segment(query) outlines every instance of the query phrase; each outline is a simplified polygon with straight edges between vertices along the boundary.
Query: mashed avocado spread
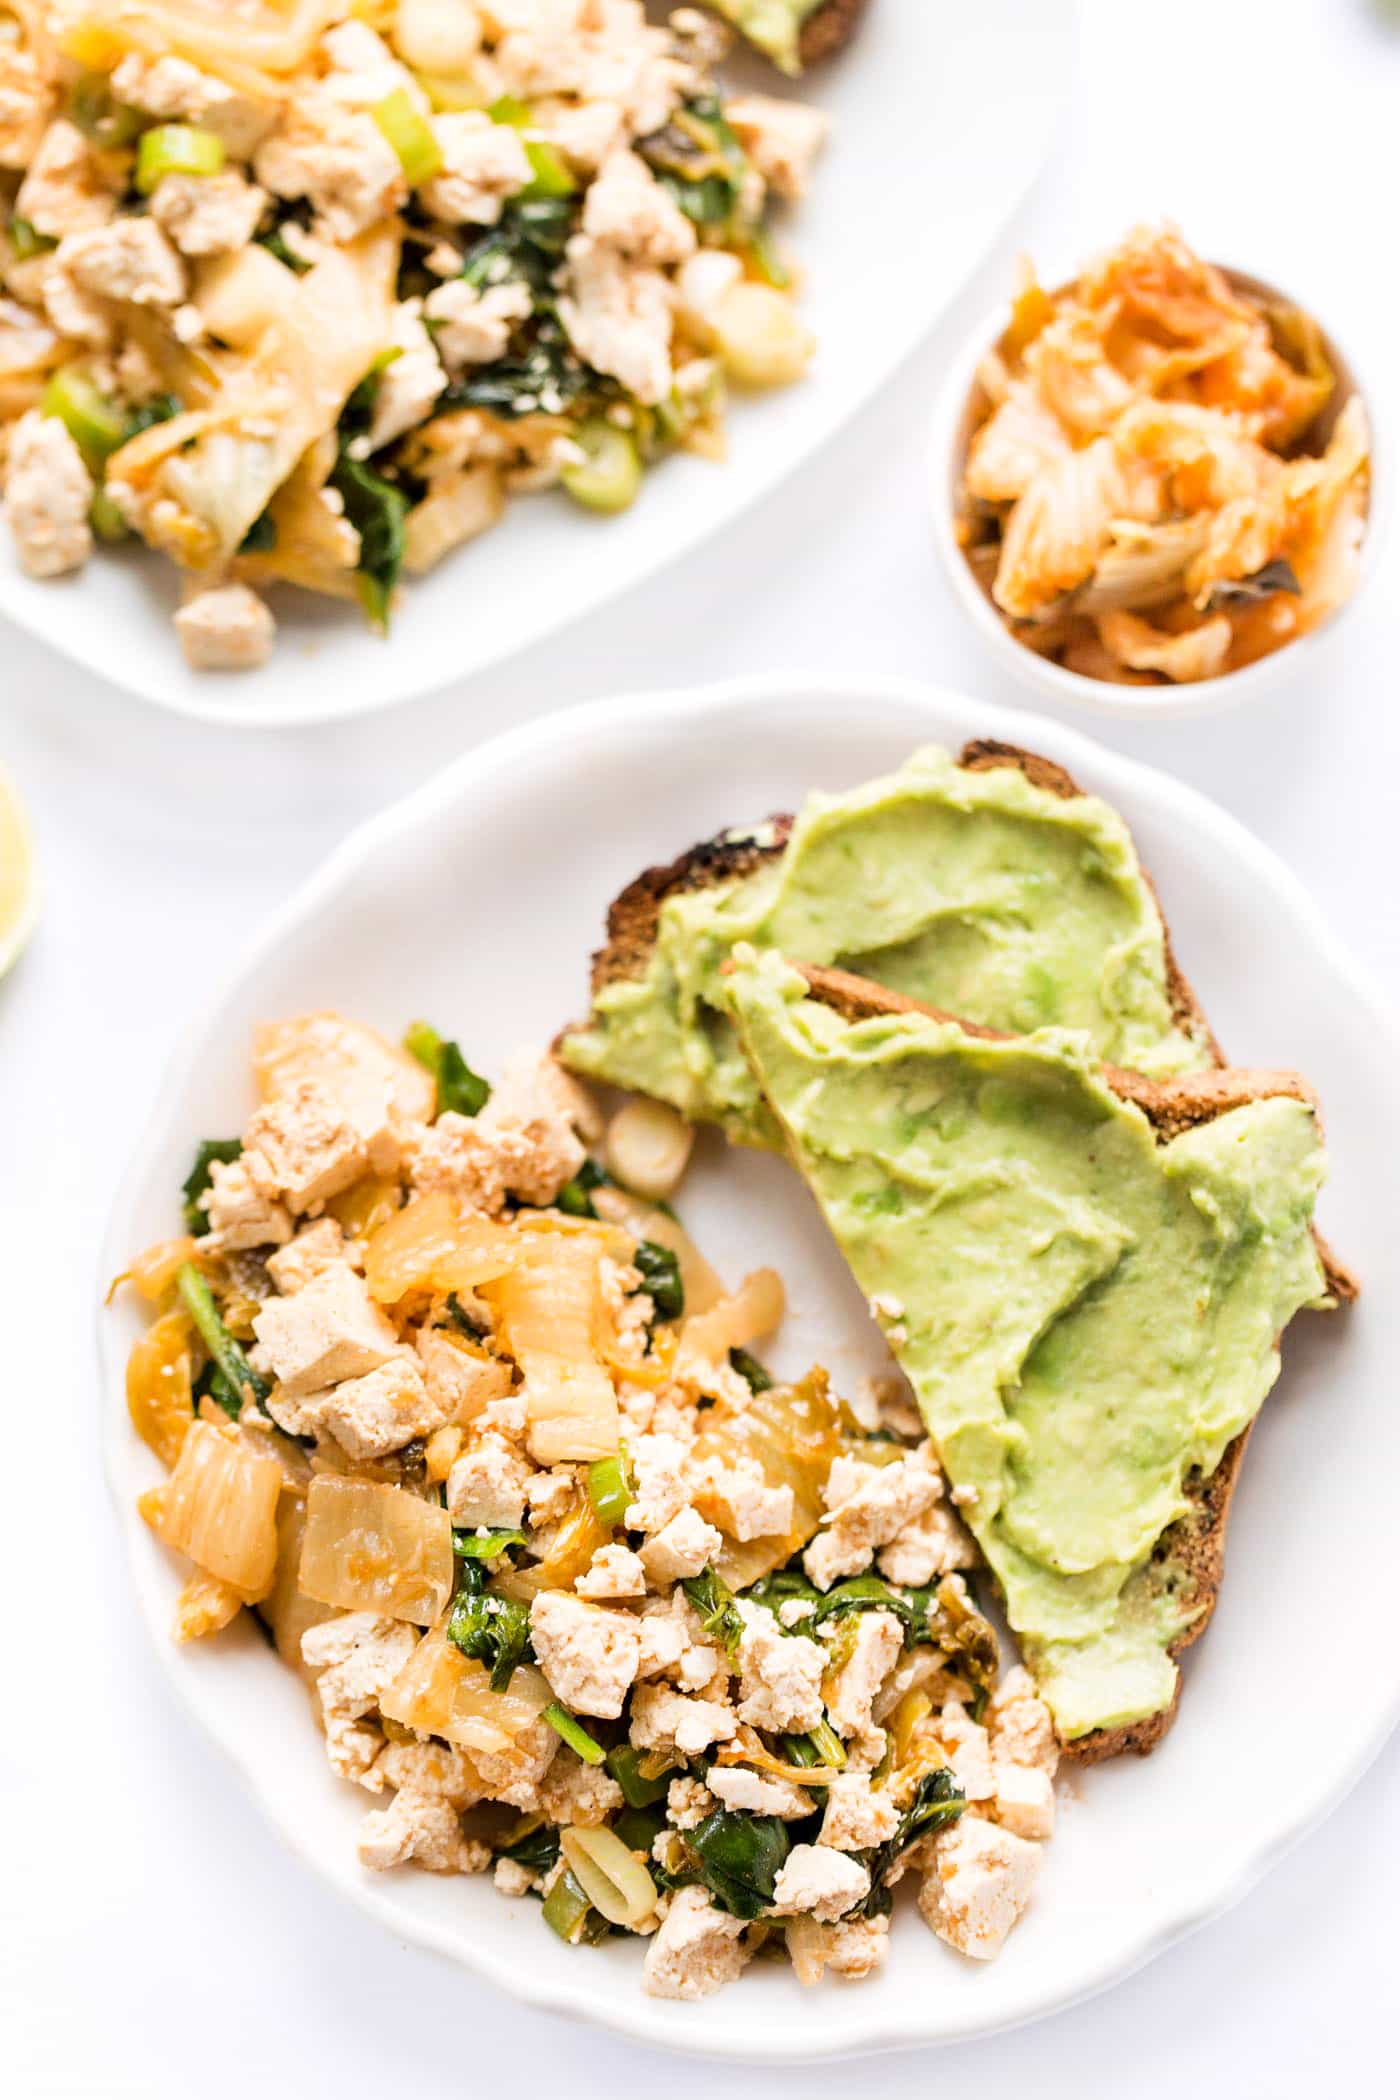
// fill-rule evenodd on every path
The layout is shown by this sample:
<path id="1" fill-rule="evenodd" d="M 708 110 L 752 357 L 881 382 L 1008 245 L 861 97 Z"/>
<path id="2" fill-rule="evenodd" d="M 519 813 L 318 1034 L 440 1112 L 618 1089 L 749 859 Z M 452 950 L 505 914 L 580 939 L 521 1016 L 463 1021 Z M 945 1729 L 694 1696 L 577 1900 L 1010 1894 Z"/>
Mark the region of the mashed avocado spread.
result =
<path id="1" fill-rule="evenodd" d="M 665 1099 L 692 1120 L 718 1120 L 737 1141 L 775 1145 L 781 1142 L 728 1018 L 720 972 L 740 940 L 819 966 L 837 965 L 978 1024 L 1020 1034 L 1048 1024 L 1085 1031 L 1096 1056 L 1157 1077 L 1210 1064 L 1208 1048 L 1176 1025 L 1168 996 L 1164 928 L 1125 824 L 1105 803 L 1090 795 L 1064 798 L 1032 785 L 1015 766 L 966 770 L 942 749 L 928 746 L 893 774 L 842 795 L 809 796 L 783 853 L 743 878 L 667 898 L 645 972 L 599 991 L 587 1026 L 566 1036 L 561 1055 L 574 1070 Z"/>
<path id="2" fill-rule="evenodd" d="M 1314 1112 L 1297 1099 L 1258 1099 L 1159 1145 L 1144 1114 L 1112 1093 L 1082 1038 L 1051 1028 L 1019 1041 L 989 1042 L 918 1015 L 847 1021 L 806 995 L 805 981 L 777 956 L 741 948 L 726 983 L 752 1069 L 860 1287 L 876 1306 L 953 1485 L 976 1491 L 962 1510 L 1005 1593 L 1008 1617 L 1066 1739 L 1145 1718 L 1171 1704 L 1177 1669 L 1166 1650 L 1192 1616 L 1170 1563 L 1151 1559 L 1162 1533 L 1188 1509 L 1187 1476 L 1212 1473 L 1230 1441 L 1251 1421 L 1279 1370 L 1277 1337 L 1297 1309 L 1325 1298 L 1325 1281 L 1309 1227 L 1325 1161 Z"/>

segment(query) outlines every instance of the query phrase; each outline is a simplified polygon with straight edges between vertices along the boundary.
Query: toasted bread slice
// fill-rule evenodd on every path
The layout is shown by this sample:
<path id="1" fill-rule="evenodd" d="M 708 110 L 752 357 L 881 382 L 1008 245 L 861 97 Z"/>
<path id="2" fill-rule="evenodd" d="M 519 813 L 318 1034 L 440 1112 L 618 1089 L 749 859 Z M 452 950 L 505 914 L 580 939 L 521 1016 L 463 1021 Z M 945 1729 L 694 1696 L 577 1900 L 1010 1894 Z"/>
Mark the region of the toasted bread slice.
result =
<path id="1" fill-rule="evenodd" d="M 869 0 L 823 0 L 804 23 L 799 42 L 799 55 L 804 70 L 837 55 L 852 39 L 869 4 Z"/>
<path id="2" fill-rule="evenodd" d="M 1189 1483 L 1190 1509 L 1158 1541 L 1152 1563 L 1175 1570 L 1174 1596 L 1194 1615 L 1169 1651 L 1174 1660 L 1203 1633 L 1213 1612 L 1221 1584 L 1229 1512 L 1250 1430 L 1246 1428 L 1228 1447 L 1212 1474 Z M 1313 1090 L 1294 1072 L 1224 1068 L 1157 1082 L 1105 1065 L 1104 1077 L 1114 1092 L 1146 1114 L 1160 1143 L 1249 1102 L 1282 1096 L 1317 1105 Z M 852 1022 L 875 1015 L 910 1013 L 961 1026 L 967 1034 L 990 1040 L 1007 1040 L 997 1032 L 969 1024 L 844 972 L 796 965 L 815 998 Z M 1067 1744 L 1066 1754 L 1080 1763 L 1095 1763 L 1129 1750 L 1142 1754 L 1151 1750 L 1172 1724 L 1180 1691 L 1180 1678 L 1171 1706 L 1129 1726 L 1096 1730 Z M 1357 1296 L 1357 1283 L 1317 1239 L 1329 1293 L 1347 1302 Z"/>
<path id="3" fill-rule="evenodd" d="M 771 47 L 749 36 L 735 10 L 735 0 L 709 0 L 713 9 L 757 49 L 761 50 L 786 72 L 804 72 L 809 68 L 835 56 L 851 41 L 870 0 L 820 0 L 802 24 L 797 37 L 797 65 L 788 63 L 787 46 L 775 56 Z"/>

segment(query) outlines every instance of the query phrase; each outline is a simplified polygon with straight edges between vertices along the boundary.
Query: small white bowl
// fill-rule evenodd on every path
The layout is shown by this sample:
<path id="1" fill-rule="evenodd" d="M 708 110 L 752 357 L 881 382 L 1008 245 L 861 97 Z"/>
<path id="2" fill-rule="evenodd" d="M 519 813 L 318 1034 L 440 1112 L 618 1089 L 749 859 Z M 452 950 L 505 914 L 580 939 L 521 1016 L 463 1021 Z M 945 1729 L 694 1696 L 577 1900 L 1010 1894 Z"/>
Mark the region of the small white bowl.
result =
<path id="1" fill-rule="evenodd" d="M 1356 586 L 1350 598 L 1308 634 L 1239 670 L 1202 681 L 1178 685 L 1120 685 L 1065 669 L 1017 641 L 975 578 L 955 535 L 956 493 L 972 430 L 973 396 L 978 367 L 1008 326 L 1005 304 L 976 328 L 947 378 L 933 413 L 930 459 L 930 492 L 935 539 L 956 598 L 1003 665 L 1038 694 L 1120 717 L 1167 718 L 1216 712 L 1261 697 L 1313 662 L 1319 645 L 1356 601 L 1375 567 L 1389 503 L 1389 460 L 1376 426 L 1376 391 L 1362 382 L 1356 360 L 1324 330 L 1322 342 L 1339 384 L 1328 412 L 1332 417 L 1356 394 L 1365 401 L 1371 433 L 1371 487 Z M 1220 265 L 1231 284 L 1252 295 L 1296 304 L 1292 294 L 1227 264 Z"/>

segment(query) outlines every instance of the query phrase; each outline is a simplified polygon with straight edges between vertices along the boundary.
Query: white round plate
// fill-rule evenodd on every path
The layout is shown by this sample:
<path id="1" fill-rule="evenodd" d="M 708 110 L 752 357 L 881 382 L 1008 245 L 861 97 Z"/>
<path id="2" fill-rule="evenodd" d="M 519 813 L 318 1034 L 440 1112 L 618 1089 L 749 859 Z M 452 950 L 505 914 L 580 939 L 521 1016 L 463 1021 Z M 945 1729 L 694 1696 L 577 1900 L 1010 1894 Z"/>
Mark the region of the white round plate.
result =
<path id="1" fill-rule="evenodd" d="M 1301 1317 L 1287 1337 L 1284 1375 L 1265 1409 L 1236 1502 L 1228 1577 L 1213 1627 L 1188 1660 L 1180 1720 L 1159 1751 L 1072 1778 L 1036 1902 L 995 1965 L 967 1964 L 933 1938 L 902 1902 L 887 1971 L 873 1982 L 803 1993 L 784 1967 L 761 1965 L 712 2004 L 685 2007 L 643 1996 L 637 1947 L 568 1950 L 543 1927 L 536 1904 L 498 1898 L 488 1880 L 361 1872 L 354 1837 L 367 1797 L 330 1776 L 302 1688 L 252 1631 L 174 1650 L 167 1635 L 180 1574 L 133 1513 L 133 1498 L 159 1470 L 126 1423 L 121 1369 L 140 1316 L 125 1299 L 102 1317 L 105 1447 L 145 1613 L 177 1685 L 293 1849 L 400 1937 L 438 1950 L 530 2002 L 680 2049 L 778 2061 L 965 2038 L 1037 2016 L 1105 1986 L 1232 1901 L 1358 1777 L 1400 1712 L 1400 1650 L 1393 1639 L 1393 1482 L 1400 1458 L 1393 1369 L 1400 1358 L 1400 1302 L 1385 1287 L 1397 1238 L 1400 1033 L 1352 973 L 1293 877 L 1233 821 L 1189 789 L 1048 723 L 919 686 L 842 686 L 799 677 L 608 701 L 525 726 L 462 758 L 438 779 L 355 834 L 278 916 L 182 1049 L 114 1211 L 105 1251 L 108 1276 L 136 1249 L 178 1228 L 178 1188 L 197 1138 L 236 1130 L 249 1107 L 249 1036 L 258 1020 L 333 1005 L 393 1033 L 420 1015 L 453 1034 L 488 1074 L 517 1044 L 543 1041 L 584 1009 L 588 964 L 609 899 L 630 877 L 729 824 L 796 807 L 809 788 L 842 789 L 898 764 L 916 744 L 989 735 L 1046 751 L 1124 812 L 1159 886 L 1183 962 L 1228 1050 L 1241 1063 L 1296 1065 L 1321 1089 L 1334 1163 L 1322 1223 L 1365 1283 L 1361 1305 L 1343 1315 Z M 775 1361 L 786 1374 L 824 1360 L 840 1383 L 881 1360 L 873 1325 L 789 1168 L 706 1140 L 681 1195 L 684 1219 L 730 1280 L 760 1261 L 780 1268 L 793 1307 Z M 1326 1685 L 1325 1716 L 1299 1701 L 1303 1680 Z"/>
<path id="2" fill-rule="evenodd" d="M 8 532 L 0 532 L 0 612 L 100 676 L 187 716 L 257 726 L 337 719 L 419 696 L 511 655 L 640 581 L 734 519 L 822 445 L 877 390 L 944 312 L 1023 198 L 1046 156 L 1067 90 L 1074 29 L 1073 0 L 980 0 L 975 8 L 880 0 L 847 53 L 803 82 L 800 91 L 832 114 L 831 142 L 812 187 L 784 234 L 804 273 L 803 313 L 820 344 L 809 378 L 794 388 L 733 400 L 727 461 L 719 465 L 681 454 L 654 471 L 634 509 L 613 520 L 587 515 L 558 492 L 518 501 L 494 531 L 406 588 L 387 643 L 371 635 L 353 608 L 278 592 L 279 643 L 269 664 L 257 672 L 201 676 L 186 669 L 170 621 L 179 585 L 171 565 L 133 548 L 95 556 L 80 576 L 43 584 L 17 570 Z M 728 76 L 771 92 L 788 92 L 775 72 L 757 61 L 735 63 Z M 982 83 L 995 81 L 995 138 L 989 141 Z"/>

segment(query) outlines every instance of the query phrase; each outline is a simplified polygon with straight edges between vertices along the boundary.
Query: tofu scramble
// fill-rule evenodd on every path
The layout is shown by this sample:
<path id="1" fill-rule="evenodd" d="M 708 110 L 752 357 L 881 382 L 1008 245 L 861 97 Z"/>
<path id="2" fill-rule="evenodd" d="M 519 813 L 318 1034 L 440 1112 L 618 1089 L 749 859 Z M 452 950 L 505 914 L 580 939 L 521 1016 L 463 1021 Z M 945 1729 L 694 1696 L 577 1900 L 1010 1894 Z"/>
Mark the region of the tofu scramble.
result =
<path id="1" fill-rule="evenodd" d="M 690 1154 L 691 1130 L 667 1107 L 635 1099 L 605 1124 L 592 1097 L 547 1055 L 522 1053 L 488 1087 L 453 1043 L 417 1023 L 400 1047 L 354 1021 L 326 1012 L 260 1028 L 253 1051 L 257 1105 L 240 1138 L 202 1142 L 184 1189 L 185 1235 L 144 1252 L 122 1279 L 152 1310 L 127 1368 L 130 1419 L 169 1475 L 140 1498 L 145 1522 L 191 1569 L 175 1610 L 175 1639 L 211 1638 L 249 1609 L 309 1689 L 333 1774 L 371 1795 L 358 1843 L 365 1868 L 491 1875 L 503 1895 L 540 1900 L 545 1924 L 575 1946 L 626 1932 L 644 1938 L 643 1986 L 658 1997 L 697 2000 L 737 1976 L 754 1957 L 786 1954 L 801 1982 L 870 1976 L 885 1960 L 895 1885 L 912 1874 L 924 1922 L 964 1957 L 994 1957 L 1029 1900 L 1053 1820 L 1057 1733 L 1025 1670 L 1000 1673 L 997 1638 L 968 1586 L 977 1558 L 903 1384 L 880 1380 L 844 1401 L 820 1368 L 782 1385 L 752 1353 L 784 1318 L 784 1287 L 771 1269 L 726 1288 L 669 1208 Z"/>
<path id="2" fill-rule="evenodd" d="M 692 7 L 650 24 L 639 0 L 7 0 L 0 12 L 0 176 L 7 204 L 0 244 L 0 444 L 7 516 L 20 566 L 37 579 L 80 570 L 96 546 L 137 537 L 178 564 L 185 594 L 174 625 L 194 669 L 252 668 L 268 659 L 276 629 L 265 591 L 281 584 L 354 602 L 383 631 L 401 578 L 421 575 L 498 520 L 511 496 L 556 485 L 598 514 L 628 507 L 648 467 L 678 447 L 722 458 L 726 386 L 781 386 L 802 376 L 813 349 L 770 229 L 771 205 L 801 197 L 826 133 L 825 117 L 795 101 L 724 93 L 714 78 L 729 32 Z"/>
<path id="3" fill-rule="evenodd" d="M 1079 675 L 1125 684 L 1191 683 L 1238 670 L 1312 630 L 1348 599 L 1356 585 L 1369 496 L 1370 446 L 1366 412 L 1359 395 L 1342 402 L 1320 329 L 1302 310 L 1257 294 L 1196 255 L 1173 227 L 1141 227 L 1058 292 L 1045 292 L 1026 265 L 1008 327 L 979 369 L 972 404 L 972 430 L 956 498 L 957 530 L 972 571 L 1018 642 Z"/>

